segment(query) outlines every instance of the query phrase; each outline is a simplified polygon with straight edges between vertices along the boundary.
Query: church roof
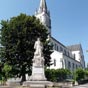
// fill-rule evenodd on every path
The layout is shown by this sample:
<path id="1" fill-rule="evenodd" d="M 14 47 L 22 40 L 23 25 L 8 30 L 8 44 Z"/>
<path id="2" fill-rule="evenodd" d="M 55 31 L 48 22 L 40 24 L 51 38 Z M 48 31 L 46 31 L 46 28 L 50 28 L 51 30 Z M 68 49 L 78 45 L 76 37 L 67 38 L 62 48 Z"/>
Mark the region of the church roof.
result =
<path id="1" fill-rule="evenodd" d="M 72 51 L 77 51 L 82 49 L 81 46 L 81 44 L 74 44 L 76 45 L 67 46 L 68 49 Z"/>
<path id="2" fill-rule="evenodd" d="M 52 39 L 65 48 L 67 48 L 67 47 L 57 40 L 53 37 L 51 36 Z"/>

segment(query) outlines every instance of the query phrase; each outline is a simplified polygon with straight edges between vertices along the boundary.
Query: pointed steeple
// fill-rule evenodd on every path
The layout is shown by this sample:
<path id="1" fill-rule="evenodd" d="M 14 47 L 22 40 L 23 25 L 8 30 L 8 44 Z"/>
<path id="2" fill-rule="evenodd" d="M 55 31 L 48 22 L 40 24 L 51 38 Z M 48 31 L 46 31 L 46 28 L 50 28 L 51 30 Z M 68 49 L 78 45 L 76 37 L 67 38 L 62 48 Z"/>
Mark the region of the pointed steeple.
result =
<path id="1" fill-rule="evenodd" d="M 43 25 L 48 29 L 48 32 L 51 36 L 51 24 L 50 13 L 47 8 L 46 0 L 40 0 L 40 3 L 38 11 L 37 9 L 35 13 L 36 18 L 38 18 Z"/>
<path id="2" fill-rule="evenodd" d="M 46 0 L 40 0 L 40 4 L 39 8 L 38 13 L 40 13 L 44 11 L 47 12 L 47 9 Z"/>

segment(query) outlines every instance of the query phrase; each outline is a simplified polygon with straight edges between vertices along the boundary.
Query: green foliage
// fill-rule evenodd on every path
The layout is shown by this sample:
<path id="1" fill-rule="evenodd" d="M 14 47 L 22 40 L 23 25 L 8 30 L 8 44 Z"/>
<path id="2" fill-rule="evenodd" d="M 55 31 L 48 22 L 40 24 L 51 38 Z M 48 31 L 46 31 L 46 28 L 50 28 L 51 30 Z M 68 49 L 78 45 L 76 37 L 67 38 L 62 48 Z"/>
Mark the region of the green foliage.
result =
<path id="1" fill-rule="evenodd" d="M 67 77 L 71 75 L 71 72 L 67 69 L 58 69 L 57 72 L 57 74 L 56 74 L 58 78 L 58 80 L 62 80 L 62 81 L 66 79 Z"/>
<path id="2" fill-rule="evenodd" d="M 56 69 L 58 70 L 52 69 L 46 69 L 45 73 L 48 80 L 51 81 L 55 82 L 56 81 L 63 81 L 68 77 L 66 76 L 71 75 L 71 72 L 69 70 L 65 69 Z"/>
<path id="3" fill-rule="evenodd" d="M 6 63 L 5 63 L 3 67 L 2 72 L 3 73 L 2 76 L 2 78 L 3 76 L 6 81 L 8 77 L 9 79 L 11 77 L 11 73 L 10 73 L 12 69 L 12 67 Z"/>
<path id="4" fill-rule="evenodd" d="M 86 69 L 85 72 L 85 78 L 88 79 L 88 69 Z"/>
<path id="5" fill-rule="evenodd" d="M 45 67 L 50 66 L 50 60 L 51 62 L 50 54 L 52 53 L 51 51 L 52 47 L 49 43 L 49 41 L 46 41 L 48 35 L 47 30 L 40 22 L 41 21 L 37 20 L 34 16 L 28 16 L 24 14 L 20 14 L 19 16 L 11 18 L 10 20 L 4 21 L 1 22 L 2 27 L 1 29 L 1 33 L 2 37 L 1 38 L 1 42 L 2 46 L 3 46 L 1 51 L 2 51 L 1 53 L 2 63 L 6 63 L 12 67 L 12 72 L 11 72 L 14 76 L 18 76 L 21 77 L 22 75 L 22 80 L 25 80 L 25 74 L 27 73 L 31 74 L 31 70 L 32 62 L 34 51 L 34 42 L 38 39 L 36 38 L 40 37 L 42 42 L 43 42 L 44 47 L 43 54 L 44 52 L 45 63 Z"/>
<path id="6" fill-rule="evenodd" d="M 85 78 L 85 72 L 82 68 L 78 68 L 74 73 L 74 80 L 79 81 Z"/>
<path id="7" fill-rule="evenodd" d="M 3 74 L 2 70 L 3 66 L 1 62 L 0 63 L 0 80 L 2 80 L 2 76 Z"/>
<path id="8" fill-rule="evenodd" d="M 47 80 L 55 82 L 56 80 L 57 82 L 56 75 L 56 70 L 54 69 L 47 69 L 46 68 L 45 73 Z"/>

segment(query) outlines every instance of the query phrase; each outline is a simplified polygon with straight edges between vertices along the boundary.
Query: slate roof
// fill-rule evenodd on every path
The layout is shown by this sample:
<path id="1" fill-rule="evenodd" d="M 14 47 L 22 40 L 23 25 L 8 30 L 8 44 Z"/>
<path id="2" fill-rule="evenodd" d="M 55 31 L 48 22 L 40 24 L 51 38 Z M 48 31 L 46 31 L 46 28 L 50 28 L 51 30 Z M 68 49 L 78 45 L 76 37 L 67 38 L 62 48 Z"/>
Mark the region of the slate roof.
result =
<path id="1" fill-rule="evenodd" d="M 72 51 L 77 51 L 82 49 L 81 44 L 77 44 L 75 45 L 67 46 L 68 49 Z"/>
<path id="2" fill-rule="evenodd" d="M 57 40 L 53 37 L 51 35 L 51 38 L 59 44 L 61 45 L 65 48 L 67 48 L 67 47 Z"/>

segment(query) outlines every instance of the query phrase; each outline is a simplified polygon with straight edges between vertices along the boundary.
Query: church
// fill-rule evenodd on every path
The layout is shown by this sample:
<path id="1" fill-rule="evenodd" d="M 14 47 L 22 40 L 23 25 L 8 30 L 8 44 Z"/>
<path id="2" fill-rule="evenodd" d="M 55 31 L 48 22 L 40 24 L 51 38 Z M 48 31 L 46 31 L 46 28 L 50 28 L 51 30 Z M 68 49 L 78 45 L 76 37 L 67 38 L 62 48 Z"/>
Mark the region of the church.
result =
<path id="1" fill-rule="evenodd" d="M 46 0 L 40 0 L 40 4 L 39 7 L 35 12 L 35 17 L 40 20 L 40 21 L 47 29 L 49 34 L 49 38 L 51 42 L 53 45 L 53 53 L 51 55 L 51 60 L 52 66 L 51 64 L 50 69 L 62 69 L 60 68 L 66 69 L 70 69 L 68 70 L 73 71 L 78 68 L 83 68 L 84 70 L 85 66 L 85 63 L 84 56 L 81 44 L 77 44 L 68 46 L 66 46 L 54 38 L 51 34 L 51 21 L 50 12 L 47 7 Z M 0 46 L 1 48 L 1 44 Z M 1 30 L 0 32 L 1 33 Z M 1 34 L 0 35 L 1 37 Z"/>
<path id="2" fill-rule="evenodd" d="M 51 34 L 51 23 L 50 12 L 47 7 L 46 0 L 40 0 L 40 4 L 38 10 L 36 10 L 35 15 L 37 19 L 39 19 L 42 24 L 47 28 L 49 35 L 50 40 L 53 45 L 53 51 L 54 51 L 51 55 L 51 62 L 53 63 L 50 67 L 50 69 L 61 69 L 59 68 L 70 69 L 68 70 L 73 71 L 78 68 L 83 68 L 84 70 L 85 66 L 85 62 L 82 48 L 81 44 L 77 44 L 68 46 L 66 46 L 54 38 L 53 37 Z"/>

